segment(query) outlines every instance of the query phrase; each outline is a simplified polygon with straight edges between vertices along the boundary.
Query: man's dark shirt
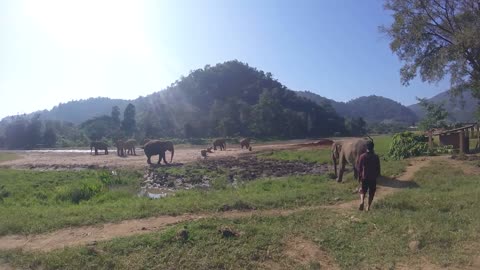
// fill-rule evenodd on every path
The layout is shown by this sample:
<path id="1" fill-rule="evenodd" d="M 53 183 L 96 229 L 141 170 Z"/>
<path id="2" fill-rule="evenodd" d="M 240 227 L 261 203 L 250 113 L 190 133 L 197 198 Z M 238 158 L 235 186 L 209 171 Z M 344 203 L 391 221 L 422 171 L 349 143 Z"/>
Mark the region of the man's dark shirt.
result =
<path id="1" fill-rule="evenodd" d="M 376 180 L 380 175 L 380 163 L 378 155 L 375 154 L 370 152 L 366 152 L 360 156 L 357 164 L 357 168 L 359 175 L 359 179 L 362 180 Z"/>

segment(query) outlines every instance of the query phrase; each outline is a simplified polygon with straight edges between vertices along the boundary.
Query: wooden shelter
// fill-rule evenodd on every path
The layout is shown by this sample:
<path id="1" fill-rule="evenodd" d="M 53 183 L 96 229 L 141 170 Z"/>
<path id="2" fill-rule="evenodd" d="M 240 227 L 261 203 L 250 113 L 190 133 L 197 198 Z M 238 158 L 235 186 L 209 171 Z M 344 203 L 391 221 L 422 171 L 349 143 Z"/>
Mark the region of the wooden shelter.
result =
<path id="1" fill-rule="evenodd" d="M 479 142 L 480 136 L 478 123 L 474 123 L 472 124 L 466 124 L 461 127 L 449 130 L 445 130 L 431 131 L 428 133 L 429 141 L 429 147 L 433 149 L 433 136 L 439 136 L 440 145 L 452 145 L 454 149 L 458 149 L 460 153 L 468 153 L 470 148 L 470 138 L 475 138 L 475 134 L 477 138 L 477 143 L 476 147 L 479 148 Z"/>

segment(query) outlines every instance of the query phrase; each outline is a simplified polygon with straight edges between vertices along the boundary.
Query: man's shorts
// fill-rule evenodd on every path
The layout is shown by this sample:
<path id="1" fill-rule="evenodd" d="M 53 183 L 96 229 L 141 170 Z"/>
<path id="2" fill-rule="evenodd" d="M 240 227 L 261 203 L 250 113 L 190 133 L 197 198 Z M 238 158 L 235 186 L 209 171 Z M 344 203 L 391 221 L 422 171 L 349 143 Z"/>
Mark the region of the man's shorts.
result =
<path id="1" fill-rule="evenodd" d="M 361 181 L 362 184 L 361 191 L 364 195 L 368 190 L 370 193 L 374 193 L 376 190 L 376 179 L 374 180 L 365 179 Z"/>

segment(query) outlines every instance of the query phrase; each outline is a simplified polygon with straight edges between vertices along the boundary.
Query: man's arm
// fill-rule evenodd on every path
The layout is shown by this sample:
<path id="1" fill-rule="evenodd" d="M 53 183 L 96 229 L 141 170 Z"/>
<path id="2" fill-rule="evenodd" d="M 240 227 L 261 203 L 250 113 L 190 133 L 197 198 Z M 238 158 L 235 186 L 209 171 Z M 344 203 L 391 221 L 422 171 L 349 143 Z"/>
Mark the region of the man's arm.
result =
<path id="1" fill-rule="evenodd" d="M 361 181 L 362 176 L 364 173 L 364 163 L 365 155 L 362 154 L 359 158 L 356 165 L 357 170 L 358 174 L 358 181 Z"/>
<path id="2" fill-rule="evenodd" d="M 376 158 L 377 162 L 377 164 L 376 168 L 377 166 L 376 170 L 377 168 L 376 174 L 377 172 L 377 177 L 381 176 L 381 168 L 380 161 L 378 156 L 378 154 Z"/>

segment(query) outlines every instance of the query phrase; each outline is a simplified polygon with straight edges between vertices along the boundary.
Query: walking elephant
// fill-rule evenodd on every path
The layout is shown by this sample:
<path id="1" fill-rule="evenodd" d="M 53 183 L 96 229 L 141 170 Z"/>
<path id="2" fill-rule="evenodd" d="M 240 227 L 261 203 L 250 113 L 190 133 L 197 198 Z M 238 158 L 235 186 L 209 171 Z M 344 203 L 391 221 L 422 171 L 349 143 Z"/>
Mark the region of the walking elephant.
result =
<path id="1" fill-rule="evenodd" d="M 337 178 L 337 182 L 342 182 L 346 164 L 350 164 L 353 166 L 354 174 L 354 178 L 358 180 L 358 172 L 356 166 L 357 161 L 360 155 L 366 152 L 366 145 L 368 140 L 361 138 L 356 139 L 352 139 L 339 141 L 335 141 L 332 145 L 331 151 L 331 155 L 332 161 L 334 165 L 335 177 Z M 337 161 L 339 165 L 338 175 L 337 173 Z"/>
<path id="2" fill-rule="evenodd" d="M 164 164 L 168 164 L 165 157 L 165 152 L 170 150 L 171 154 L 171 158 L 170 163 L 172 162 L 174 155 L 174 146 L 172 142 L 170 141 L 150 140 L 149 142 L 144 145 L 144 150 L 145 154 L 147 157 L 147 163 L 151 165 L 151 157 L 155 155 L 159 155 L 159 159 L 157 164 L 161 164 L 160 163 L 163 158 Z"/>
<path id="3" fill-rule="evenodd" d="M 249 138 L 245 138 L 241 140 L 240 143 L 241 148 L 242 150 L 245 146 L 246 149 L 250 149 L 250 145 L 251 139 Z"/>
<path id="4" fill-rule="evenodd" d="M 135 147 L 137 142 L 133 139 L 130 139 L 125 142 L 124 147 L 127 153 L 128 154 L 133 155 L 131 154 L 136 155 Z"/>
<path id="5" fill-rule="evenodd" d="M 95 149 L 95 155 L 98 155 L 98 150 L 103 150 L 105 151 L 105 155 L 108 155 L 108 145 L 106 143 L 99 141 L 93 141 L 90 143 L 91 153 L 92 155 L 92 150 Z"/>
<path id="6" fill-rule="evenodd" d="M 125 142 L 122 140 L 120 139 L 115 142 L 115 145 L 117 149 L 117 155 L 121 157 L 123 157 L 126 153 L 124 152 L 125 146 Z"/>
<path id="7" fill-rule="evenodd" d="M 214 150 L 217 150 L 217 146 L 218 148 L 219 146 L 220 150 L 226 150 L 226 140 L 224 139 L 217 139 L 213 142 L 213 146 Z"/>

